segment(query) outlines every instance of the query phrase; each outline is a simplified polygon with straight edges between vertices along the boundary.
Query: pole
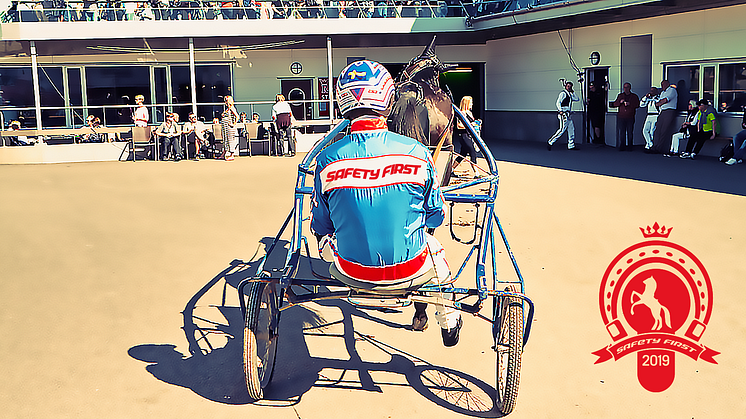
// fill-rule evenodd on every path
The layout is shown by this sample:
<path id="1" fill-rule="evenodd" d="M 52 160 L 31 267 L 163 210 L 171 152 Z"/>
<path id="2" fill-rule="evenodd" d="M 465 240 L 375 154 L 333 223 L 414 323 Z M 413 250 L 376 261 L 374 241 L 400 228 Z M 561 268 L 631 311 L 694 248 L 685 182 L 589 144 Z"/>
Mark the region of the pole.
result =
<path id="1" fill-rule="evenodd" d="M 192 111 L 196 116 L 197 114 L 196 83 L 195 58 L 194 45 L 193 38 L 189 38 L 189 48 L 190 70 L 190 83 L 191 91 Z"/>
<path id="2" fill-rule="evenodd" d="M 32 63 L 32 72 L 34 95 L 35 110 L 36 120 L 36 129 L 41 131 L 42 127 L 41 115 L 40 92 L 38 70 L 37 56 L 37 52 L 35 44 L 35 41 L 30 41 L 30 48 Z"/>
<path id="3" fill-rule="evenodd" d="M 333 80 L 332 57 L 332 42 L 331 37 L 327 36 L 327 48 L 328 70 L 328 85 L 329 107 L 329 114 L 330 124 L 333 124 L 334 118 L 334 85 Z"/>

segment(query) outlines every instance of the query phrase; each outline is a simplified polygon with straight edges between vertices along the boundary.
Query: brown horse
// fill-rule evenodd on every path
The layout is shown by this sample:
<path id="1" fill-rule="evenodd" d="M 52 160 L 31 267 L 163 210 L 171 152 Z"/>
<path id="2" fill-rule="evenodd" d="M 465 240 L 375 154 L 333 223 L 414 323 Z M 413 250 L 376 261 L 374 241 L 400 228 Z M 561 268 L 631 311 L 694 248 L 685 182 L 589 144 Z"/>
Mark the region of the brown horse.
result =
<path id="1" fill-rule="evenodd" d="M 393 131 L 416 139 L 434 150 L 434 158 L 441 149 L 451 150 L 452 146 L 453 118 L 452 99 L 450 95 L 439 87 L 438 79 L 439 75 L 451 69 L 454 65 L 448 65 L 441 62 L 435 53 L 435 37 L 419 56 L 412 58 L 408 64 L 397 77 L 396 90 L 393 107 L 388 119 L 389 128 Z"/>

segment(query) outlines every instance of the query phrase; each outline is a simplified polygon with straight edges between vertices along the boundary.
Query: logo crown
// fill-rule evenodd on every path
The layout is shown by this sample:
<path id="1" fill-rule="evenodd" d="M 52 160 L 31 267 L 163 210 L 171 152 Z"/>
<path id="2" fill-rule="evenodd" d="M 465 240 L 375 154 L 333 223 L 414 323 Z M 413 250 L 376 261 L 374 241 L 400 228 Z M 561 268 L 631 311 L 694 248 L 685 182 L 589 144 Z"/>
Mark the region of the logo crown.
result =
<path id="1" fill-rule="evenodd" d="M 652 227 L 648 226 L 645 228 L 639 227 L 645 239 L 646 238 L 668 238 L 672 230 L 672 227 L 666 229 L 666 226 L 661 226 L 656 222 Z"/>

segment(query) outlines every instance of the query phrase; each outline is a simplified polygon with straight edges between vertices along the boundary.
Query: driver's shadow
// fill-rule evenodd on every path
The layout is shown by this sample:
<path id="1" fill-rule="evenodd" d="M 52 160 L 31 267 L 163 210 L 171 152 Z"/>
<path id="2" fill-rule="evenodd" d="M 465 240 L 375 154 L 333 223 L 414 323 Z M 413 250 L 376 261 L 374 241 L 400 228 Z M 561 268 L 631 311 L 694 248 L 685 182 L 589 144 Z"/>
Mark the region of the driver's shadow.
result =
<path id="1" fill-rule="evenodd" d="M 286 406 L 298 403 L 304 394 L 315 387 L 382 392 L 387 385 L 403 385 L 374 380 L 370 372 L 383 371 L 402 375 L 409 386 L 429 400 L 449 410 L 474 417 L 495 417 L 500 415 L 494 404 L 495 390 L 483 381 L 464 373 L 433 365 L 415 355 L 409 354 L 382 340 L 355 332 L 353 325 L 353 316 L 395 328 L 409 328 L 409 326 L 388 321 L 379 317 L 380 311 L 361 309 L 344 300 L 324 300 L 317 303 L 326 309 L 335 308 L 341 313 L 341 319 L 329 323 L 317 312 L 306 306 L 294 306 L 282 311 L 279 333 L 277 357 L 272 380 L 261 401 L 252 400 L 248 394 L 243 369 L 243 335 L 244 323 L 239 306 L 226 303 L 226 293 L 234 292 L 238 282 L 256 273 L 256 262 L 248 263 L 233 261 L 231 265 L 211 280 L 190 299 L 184 311 L 184 328 L 190 353 L 186 355 L 179 352 L 174 344 L 145 344 L 132 347 L 127 353 L 134 358 L 148 363 L 146 370 L 159 380 L 190 389 L 201 396 L 213 401 L 230 404 L 254 404 Z M 323 335 L 343 339 L 348 358 L 341 359 L 312 356 L 308 344 L 308 338 Z M 360 340 L 372 345 L 391 356 L 387 362 L 369 362 L 361 357 L 356 346 Z M 324 369 L 342 371 L 337 379 L 325 377 L 322 373 Z M 222 295 L 221 302 L 206 301 L 208 296 Z M 310 275 L 310 268 L 299 269 L 299 275 Z M 301 266 L 309 266 L 309 258 L 301 257 Z M 209 316 L 205 316 L 199 309 L 210 306 Z"/>

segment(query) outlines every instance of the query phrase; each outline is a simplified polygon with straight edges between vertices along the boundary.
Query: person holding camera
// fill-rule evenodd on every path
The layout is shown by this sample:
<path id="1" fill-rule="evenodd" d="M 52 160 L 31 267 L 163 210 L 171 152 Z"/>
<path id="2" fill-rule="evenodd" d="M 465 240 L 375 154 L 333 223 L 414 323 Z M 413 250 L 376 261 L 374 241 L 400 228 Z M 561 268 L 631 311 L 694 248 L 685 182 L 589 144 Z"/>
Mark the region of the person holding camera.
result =
<path id="1" fill-rule="evenodd" d="M 567 131 L 568 136 L 568 140 L 567 144 L 568 150 L 578 150 L 574 143 L 575 134 L 574 123 L 570 117 L 572 112 L 571 110 L 572 102 L 579 101 L 573 90 L 573 83 L 568 81 L 564 84 L 564 88 L 559 94 L 556 102 L 556 106 L 558 110 L 559 127 L 558 129 L 547 142 L 547 150 L 550 151 L 554 143 Z"/>
<path id="2" fill-rule="evenodd" d="M 625 82 L 623 85 L 623 91 L 619 94 L 614 102 L 610 103 L 610 106 L 619 108 L 617 115 L 617 142 L 619 151 L 632 151 L 633 143 L 633 135 L 636 111 L 640 104 L 639 96 L 631 91 L 631 83 Z"/>

